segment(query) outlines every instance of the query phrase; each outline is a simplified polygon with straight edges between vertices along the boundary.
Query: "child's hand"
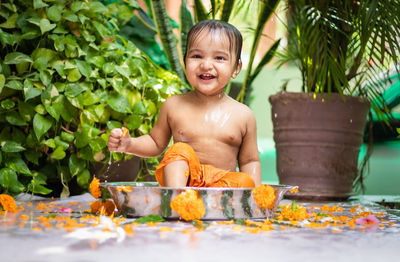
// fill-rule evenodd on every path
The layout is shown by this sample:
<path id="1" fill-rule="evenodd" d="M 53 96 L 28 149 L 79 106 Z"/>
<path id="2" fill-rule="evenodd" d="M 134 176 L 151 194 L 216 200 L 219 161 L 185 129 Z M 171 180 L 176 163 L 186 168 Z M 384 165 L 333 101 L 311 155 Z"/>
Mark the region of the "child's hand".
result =
<path id="1" fill-rule="evenodd" d="M 120 128 L 116 128 L 111 130 L 110 135 L 108 141 L 108 148 L 110 152 L 126 152 L 126 150 L 129 146 L 131 138 L 128 131 L 129 130 L 124 127 Z"/>

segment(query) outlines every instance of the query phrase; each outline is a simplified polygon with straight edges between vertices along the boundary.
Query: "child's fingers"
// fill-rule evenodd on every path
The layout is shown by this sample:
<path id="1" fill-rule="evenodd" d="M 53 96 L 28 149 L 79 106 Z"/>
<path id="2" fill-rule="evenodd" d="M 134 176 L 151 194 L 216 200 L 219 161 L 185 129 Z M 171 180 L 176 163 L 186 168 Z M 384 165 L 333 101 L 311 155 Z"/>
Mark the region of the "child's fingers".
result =
<path id="1" fill-rule="evenodd" d="M 118 138 L 118 139 L 122 137 L 123 133 L 122 129 L 118 128 L 115 128 L 111 130 L 110 134 L 110 138 Z"/>

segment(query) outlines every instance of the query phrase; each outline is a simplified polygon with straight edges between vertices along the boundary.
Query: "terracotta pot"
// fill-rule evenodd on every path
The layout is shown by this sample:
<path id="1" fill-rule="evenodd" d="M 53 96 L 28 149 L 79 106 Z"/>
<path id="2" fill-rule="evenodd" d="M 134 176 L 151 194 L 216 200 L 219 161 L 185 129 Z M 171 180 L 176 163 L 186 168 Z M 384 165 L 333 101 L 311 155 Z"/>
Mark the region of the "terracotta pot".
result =
<path id="1" fill-rule="evenodd" d="M 369 102 L 362 98 L 345 96 L 345 103 L 339 94 L 332 94 L 329 102 L 328 96 L 317 95 L 314 99 L 313 94 L 281 92 L 269 98 L 272 108 L 272 116 L 274 131 L 274 140 L 276 145 L 277 171 L 281 184 L 294 185 L 299 185 L 299 192 L 293 195 L 294 198 L 324 200 L 341 200 L 346 199 L 353 193 L 353 183 L 358 173 L 358 156 L 362 143 L 363 133 L 366 122 L 366 117 L 370 107 Z"/>

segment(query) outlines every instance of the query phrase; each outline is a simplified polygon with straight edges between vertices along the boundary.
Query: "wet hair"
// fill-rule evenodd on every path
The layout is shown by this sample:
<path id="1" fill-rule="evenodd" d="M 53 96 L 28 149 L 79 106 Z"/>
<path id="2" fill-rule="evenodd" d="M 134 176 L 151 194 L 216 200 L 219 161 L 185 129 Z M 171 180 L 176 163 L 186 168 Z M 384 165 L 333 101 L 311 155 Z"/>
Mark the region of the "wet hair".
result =
<path id="1" fill-rule="evenodd" d="M 230 24 L 220 20 L 203 20 L 192 27 L 189 32 L 187 38 L 186 48 L 184 56 L 184 62 L 186 59 L 187 53 L 191 46 L 200 36 L 202 32 L 206 31 L 212 34 L 215 33 L 223 33 L 228 38 L 230 46 L 229 50 L 232 54 L 233 50 L 236 55 L 236 60 L 235 65 L 237 66 L 241 58 L 241 52 L 243 39 L 241 34 L 239 30 L 234 26 Z"/>

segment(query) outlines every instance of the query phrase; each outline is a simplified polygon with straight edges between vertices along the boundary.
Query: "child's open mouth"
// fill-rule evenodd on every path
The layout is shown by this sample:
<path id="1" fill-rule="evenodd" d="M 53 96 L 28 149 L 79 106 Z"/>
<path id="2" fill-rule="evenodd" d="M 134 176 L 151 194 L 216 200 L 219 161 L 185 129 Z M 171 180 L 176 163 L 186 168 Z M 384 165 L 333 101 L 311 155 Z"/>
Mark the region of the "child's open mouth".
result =
<path id="1" fill-rule="evenodd" d="M 200 79 L 205 80 L 210 80 L 215 78 L 215 76 L 210 74 L 200 74 L 199 77 Z"/>

